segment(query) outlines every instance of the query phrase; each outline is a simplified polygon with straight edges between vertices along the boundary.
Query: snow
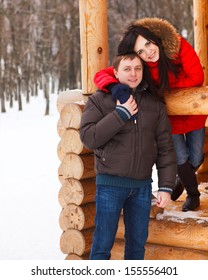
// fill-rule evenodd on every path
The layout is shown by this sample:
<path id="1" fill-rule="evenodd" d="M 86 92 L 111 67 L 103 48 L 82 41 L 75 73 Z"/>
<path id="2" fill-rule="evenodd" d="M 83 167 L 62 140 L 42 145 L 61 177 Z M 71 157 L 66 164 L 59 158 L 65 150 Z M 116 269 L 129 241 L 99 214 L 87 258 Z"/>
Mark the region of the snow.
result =
<path id="1" fill-rule="evenodd" d="M 195 223 L 201 224 L 208 225 L 208 212 L 207 208 L 208 194 L 208 183 L 206 182 L 201 182 L 198 187 L 201 194 L 200 197 L 200 208 L 196 211 L 189 211 L 185 212 L 181 211 L 182 205 L 184 202 L 187 195 L 186 191 L 184 189 L 184 191 L 180 198 L 176 201 L 175 202 L 171 201 L 171 203 L 164 209 L 163 213 L 159 213 L 155 216 L 157 220 L 162 220 L 171 221 L 177 223 L 185 223 L 189 220 L 195 221 Z"/>
<path id="2" fill-rule="evenodd" d="M 58 202 L 58 192 L 61 186 L 58 177 L 57 172 L 60 162 L 57 156 L 57 146 L 60 139 L 57 132 L 57 122 L 59 117 L 56 106 L 57 95 L 52 94 L 50 98 L 51 114 L 48 116 L 44 116 L 45 108 L 45 102 L 43 96 L 33 97 L 28 105 L 23 102 L 23 111 L 18 111 L 16 103 L 15 108 L 11 109 L 7 107 L 7 113 L 0 113 L 0 186 L 1 190 L 0 203 L 0 219 L 1 223 L 0 236 L 0 260 L 10 260 L 14 259 L 23 260 L 31 260 L 35 259 L 44 260 L 54 259 L 55 260 L 64 259 L 65 255 L 60 250 L 59 243 L 62 232 L 59 226 L 59 216 L 61 211 L 61 207 Z"/>

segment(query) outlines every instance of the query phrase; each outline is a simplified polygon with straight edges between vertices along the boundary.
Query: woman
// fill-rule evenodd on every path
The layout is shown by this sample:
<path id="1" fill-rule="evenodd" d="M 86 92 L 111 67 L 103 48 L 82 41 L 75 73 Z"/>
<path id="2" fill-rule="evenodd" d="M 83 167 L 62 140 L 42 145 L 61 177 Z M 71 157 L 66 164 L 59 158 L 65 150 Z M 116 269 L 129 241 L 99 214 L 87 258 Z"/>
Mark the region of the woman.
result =
<path id="1" fill-rule="evenodd" d="M 179 88 L 197 86 L 203 85 L 204 75 L 202 67 L 198 57 L 191 45 L 185 40 L 167 20 L 156 18 L 145 18 L 136 21 L 129 26 L 120 43 L 118 49 L 118 53 L 127 53 L 132 50 L 136 52 L 149 68 L 153 80 L 162 96 L 166 90 L 170 91 L 174 88 Z M 172 127 L 172 136 L 174 143 L 176 152 L 178 168 L 178 175 L 176 179 L 176 185 L 171 198 L 175 200 L 179 198 L 185 188 L 187 192 L 186 200 L 182 207 L 182 211 L 196 210 L 200 204 L 200 194 L 196 177 L 195 172 L 204 160 L 203 151 L 205 132 L 205 126 L 206 116 L 200 115 L 201 116 L 194 115 L 192 116 L 169 116 Z M 117 80 L 114 75 L 111 67 L 96 73 L 94 80 L 95 84 L 101 89 L 107 91 L 115 91 Z"/>
<path id="2" fill-rule="evenodd" d="M 82 115 L 80 130 L 80 137 L 85 146 L 94 150 L 96 177 L 96 208 L 95 229 L 92 247 L 90 255 L 90 260 L 109 260 L 115 238 L 122 208 L 125 228 L 125 247 L 124 260 L 144 260 L 145 244 L 148 236 L 152 191 L 151 185 L 152 181 L 152 167 L 156 163 L 159 176 L 158 184 L 159 188 L 157 200 L 158 207 L 166 207 L 170 200 L 172 190 L 174 186 L 176 173 L 176 160 L 174 147 L 171 135 L 171 127 L 164 103 L 159 100 L 156 92 L 151 90 L 151 78 L 148 83 L 148 76 L 142 61 L 136 53 L 130 53 L 116 56 L 113 62 L 114 72 L 120 83 L 116 90 L 111 94 L 99 91 L 89 97 Z M 126 89 L 120 92 L 119 85 Z"/>

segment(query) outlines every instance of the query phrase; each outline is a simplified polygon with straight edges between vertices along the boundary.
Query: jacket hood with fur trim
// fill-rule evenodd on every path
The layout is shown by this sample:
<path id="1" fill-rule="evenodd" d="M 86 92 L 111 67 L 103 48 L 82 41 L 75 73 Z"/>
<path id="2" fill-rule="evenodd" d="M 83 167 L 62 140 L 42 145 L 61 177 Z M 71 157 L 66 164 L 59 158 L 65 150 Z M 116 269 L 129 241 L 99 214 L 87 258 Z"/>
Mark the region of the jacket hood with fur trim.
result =
<path id="1" fill-rule="evenodd" d="M 177 31 L 173 25 L 171 23 L 164 19 L 158 18 L 142 18 L 144 19 L 140 19 L 133 22 L 133 25 L 138 26 L 140 26 L 146 28 L 152 32 L 159 38 L 161 39 L 164 50 L 167 56 L 171 59 L 172 59 L 176 58 L 179 53 L 180 48 L 181 36 Z"/>

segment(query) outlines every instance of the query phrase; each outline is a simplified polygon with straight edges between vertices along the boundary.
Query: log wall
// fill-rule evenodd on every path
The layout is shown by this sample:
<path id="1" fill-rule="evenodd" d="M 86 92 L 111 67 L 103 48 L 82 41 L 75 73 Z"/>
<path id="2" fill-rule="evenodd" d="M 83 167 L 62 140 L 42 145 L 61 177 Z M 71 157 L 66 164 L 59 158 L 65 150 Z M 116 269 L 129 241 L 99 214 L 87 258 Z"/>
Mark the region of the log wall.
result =
<path id="1" fill-rule="evenodd" d="M 92 242 L 92 237 L 94 225 L 95 207 L 94 196 L 95 198 L 95 184 L 94 161 L 94 156 L 93 151 L 85 148 L 82 143 L 79 136 L 79 132 L 81 117 L 85 102 L 87 97 L 84 96 L 80 90 L 74 90 L 60 93 L 57 103 L 57 109 L 60 115 L 57 125 L 57 131 L 60 138 L 57 149 L 58 157 L 60 161 L 60 165 L 58 169 L 58 175 L 61 185 L 58 195 L 58 199 L 59 203 L 62 208 L 59 218 L 59 224 L 63 232 L 60 239 L 60 248 L 64 255 L 66 253 L 66 259 L 78 259 L 86 257 L 89 253 Z"/>

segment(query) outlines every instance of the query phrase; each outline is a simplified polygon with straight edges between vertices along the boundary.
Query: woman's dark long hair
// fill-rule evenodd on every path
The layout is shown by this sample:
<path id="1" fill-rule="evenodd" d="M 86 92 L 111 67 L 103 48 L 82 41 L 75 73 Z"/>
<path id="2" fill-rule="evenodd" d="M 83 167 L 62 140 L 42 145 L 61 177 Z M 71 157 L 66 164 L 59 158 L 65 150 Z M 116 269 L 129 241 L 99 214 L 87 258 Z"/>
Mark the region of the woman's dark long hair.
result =
<path id="1" fill-rule="evenodd" d="M 159 50 L 159 58 L 158 63 L 159 71 L 159 80 L 158 91 L 160 95 L 163 95 L 166 90 L 170 91 L 170 85 L 168 77 L 168 73 L 170 72 L 177 78 L 181 68 L 181 64 L 176 64 L 172 59 L 168 58 L 164 51 L 164 50 L 161 39 L 159 38 L 152 32 L 146 28 L 138 26 L 132 25 L 130 25 L 124 35 L 118 47 L 118 54 L 122 54 L 134 51 L 134 49 L 135 43 L 139 35 L 143 36 L 146 39 L 150 41 L 154 44 L 158 46 Z"/>
<path id="2" fill-rule="evenodd" d="M 148 88 L 147 88 L 150 93 L 162 102 L 165 103 L 164 93 L 160 91 L 160 89 L 155 85 L 153 81 L 150 73 L 149 68 L 145 62 L 141 59 L 143 66 L 143 79 L 147 82 L 148 86 Z"/>

